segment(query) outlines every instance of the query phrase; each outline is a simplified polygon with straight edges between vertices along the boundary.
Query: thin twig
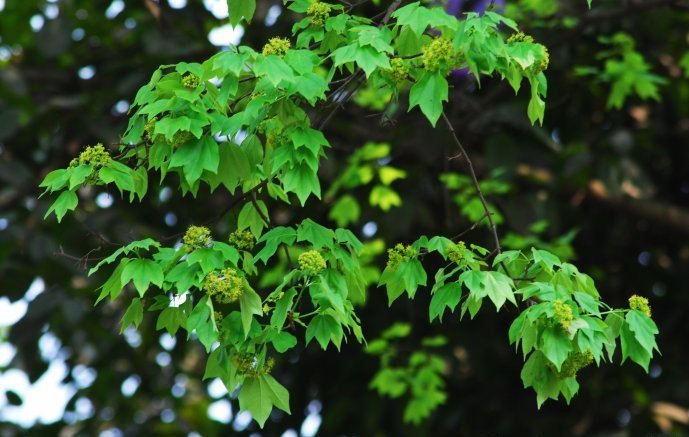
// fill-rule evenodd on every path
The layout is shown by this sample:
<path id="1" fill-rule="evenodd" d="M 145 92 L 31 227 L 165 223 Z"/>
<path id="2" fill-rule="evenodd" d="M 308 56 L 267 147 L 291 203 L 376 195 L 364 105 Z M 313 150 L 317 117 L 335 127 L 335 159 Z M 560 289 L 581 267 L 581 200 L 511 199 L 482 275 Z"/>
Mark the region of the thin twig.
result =
<path id="1" fill-rule="evenodd" d="M 475 171 L 471 160 L 465 149 L 458 138 L 453 126 L 446 114 L 442 111 L 442 117 L 455 143 L 464 157 L 469 173 L 482 205 L 485 213 L 489 221 L 491 231 L 495 248 L 494 249 L 489 256 L 494 253 L 501 254 L 501 247 L 496 226 L 492 217 L 493 214 L 486 201 L 482 191 Z"/>

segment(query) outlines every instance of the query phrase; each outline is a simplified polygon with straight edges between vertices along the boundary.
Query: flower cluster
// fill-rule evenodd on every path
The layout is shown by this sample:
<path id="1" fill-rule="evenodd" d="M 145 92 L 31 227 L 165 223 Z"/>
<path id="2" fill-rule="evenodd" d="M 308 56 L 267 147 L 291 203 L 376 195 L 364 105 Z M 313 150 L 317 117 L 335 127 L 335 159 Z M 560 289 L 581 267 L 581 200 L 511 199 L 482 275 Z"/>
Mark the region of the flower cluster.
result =
<path id="1" fill-rule="evenodd" d="M 268 358 L 262 366 L 257 355 L 245 352 L 235 355 L 234 362 L 238 374 L 249 377 L 257 377 L 269 373 L 273 368 L 275 363 L 273 358 Z"/>
<path id="2" fill-rule="evenodd" d="M 639 311 L 643 313 L 649 317 L 651 317 L 651 308 L 648 299 L 644 297 L 638 295 L 634 295 L 629 298 L 629 307 L 630 309 Z"/>
<path id="3" fill-rule="evenodd" d="M 523 32 L 519 32 L 512 35 L 507 39 L 507 43 L 523 42 L 532 43 L 534 42 L 534 38 L 532 36 L 524 34 Z"/>
<path id="4" fill-rule="evenodd" d="M 248 251 L 252 250 L 255 244 L 255 236 L 248 230 L 237 230 L 230 234 L 229 239 L 229 244 L 240 250 L 244 250 Z"/>
<path id="5" fill-rule="evenodd" d="M 145 125 L 144 130 L 144 139 L 151 140 L 153 140 L 154 136 L 155 126 L 158 120 L 158 116 L 153 116 L 155 117 L 150 118 Z"/>
<path id="6" fill-rule="evenodd" d="M 78 165 L 91 165 L 95 168 L 99 168 L 105 166 L 110 162 L 111 158 L 109 153 L 101 143 L 94 146 L 88 146 L 84 151 L 80 153 L 79 157 L 70 163 L 70 167 L 74 167 Z"/>
<path id="7" fill-rule="evenodd" d="M 190 226 L 186 232 L 183 238 L 183 243 L 188 251 L 190 252 L 194 250 L 210 246 L 212 242 L 211 232 L 207 227 L 201 226 Z"/>
<path id="8" fill-rule="evenodd" d="M 579 370 L 588 366 L 595 360 L 593 354 L 589 349 L 585 352 L 571 352 L 563 363 L 559 372 L 556 372 L 559 379 L 564 379 L 576 376 Z"/>
<path id="9" fill-rule="evenodd" d="M 238 275 L 235 269 L 231 268 L 225 268 L 219 272 L 212 272 L 208 274 L 203 285 L 203 289 L 206 294 L 214 298 L 221 303 L 231 303 L 237 301 L 244 291 L 244 285 L 242 277 Z"/>
<path id="10" fill-rule="evenodd" d="M 568 329 L 573 319 L 573 312 L 571 307 L 565 303 L 558 299 L 553 301 L 554 315 L 555 320 L 564 330 Z"/>
<path id="11" fill-rule="evenodd" d="M 443 37 L 439 37 L 432 40 L 430 44 L 424 47 L 422 51 L 422 56 L 423 68 L 429 72 L 436 72 L 444 68 L 452 69 L 457 63 L 457 53 L 454 48 L 451 40 Z"/>
<path id="12" fill-rule="evenodd" d="M 261 53 L 265 56 L 274 55 L 281 57 L 283 57 L 290 48 L 292 43 L 287 38 L 273 37 L 264 46 Z"/>
<path id="13" fill-rule="evenodd" d="M 306 12 L 310 19 L 311 24 L 316 27 L 320 27 L 324 26 L 326 20 L 330 15 L 332 9 L 330 5 L 320 2 L 315 2 L 308 8 Z"/>
<path id="14" fill-rule="evenodd" d="M 182 81 L 183 85 L 188 88 L 192 89 L 196 89 L 199 86 L 200 82 L 199 78 L 195 75 L 190 73 L 183 76 Z"/>
<path id="15" fill-rule="evenodd" d="M 455 263 L 460 264 L 464 261 L 464 253 L 466 249 L 465 242 L 461 241 L 456 244 L 452 244 L 448 246 L 446 253 L 449 260 Z"/>
<path id="16" fill-rule="evenodd" d="M 416 258 L 418 254 L 417 251 L 410 246 L 405 246 L 401 244 L 398 244 L 393 248 L 388 249 L 388 256 L 387 267 L 392 269 L 396 269 L 399 264 L 403 262 L 409 261 Z"/>
<path id="17" fill-rule="evenodd" d="M 538 46 L 542 48 L 543 55 L 542 56 L 540 60 L 535 64 L 534 69 L 534 73 L 537 74 L 547 69 L 549 65 L 549 54 L 548 50 L 545 46 L 541 44 L 537 44 Z"/>
<path id="18" fill-rule="evenodd" d="M 177 131 L 173 136 L 172 143 L 172 145 L 175 149 L 193 138 L 193 134 L 191 132 L 187 131 Z"/>
<path id="19" fill-rule="evenodd" d="M 318 274 L 327 267 L 326 263 L 319 251 L 314 250 L 310 250 L 299 255 L 298 259 L 298 263 L 301 270 L 308 271 L 312 272 L 314 274 Z"/>
<path id="20" fill-rule="evenodd" d="M 216 324 L 219 334 L 219 335 L 223 334 L 221 333 L 222 327 L 222 323 L 223 317 L 222 313 L 218 311 L 214 311 L 214 320 Z"/>
<path id="21" fill-rule="evenodd" d="M 409 67 L 405 63 L 403 59 L 399 58 L 394 58 L 390 60 L 391 70 L 391 74 L 392 80 L 396 83 L 400 83 L 406 81 L 409 75 L 410 71 Z"/>

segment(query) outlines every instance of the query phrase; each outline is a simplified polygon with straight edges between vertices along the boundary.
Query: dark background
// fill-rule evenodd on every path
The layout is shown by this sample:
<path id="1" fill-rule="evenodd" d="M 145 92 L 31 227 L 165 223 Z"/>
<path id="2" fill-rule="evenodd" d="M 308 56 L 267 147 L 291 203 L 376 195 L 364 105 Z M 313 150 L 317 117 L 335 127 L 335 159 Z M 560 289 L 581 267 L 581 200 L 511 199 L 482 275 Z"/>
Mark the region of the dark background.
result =
<path id="1" fill-rule="evenodd" d="M 521 22 L 536 39 L 550 48 L 549 91 L 544 127 L 531 127 L 526 116 L 526 89 L 516 97 L 506 84 L 485 77 L 480 90 L 467 78 L 456 76 L 448 112 L 483 177 L 500 166 L 511 192 L 491 199 L 505 217 L 500 233 L 550 242 L 573 229 L 578 231 L 572 243 L 577 266 L 594 277 L 605 301 L 623 307 L 633 292 L 648 296 L 661 332 L 658 341 L 663 355 L 653 359 L 650 376 L 634 363 L 588 368 L 580 374 L 581 391 L 570 406 L 550 401 L 538 411 L 533 391 L 523 389 L 519 377 L 522 361 L 507 342 L 507 328 L 517 312 L 513 308 L 497 314 L 486 308 L 473 322 L 446 316 L 444 324 L 427 324 L 428 292 L 418 292 L 415 302 L 400 300 L 389 310 L 383 290 L 370 288 L 367 305 L 359 310 L 366 336 L 371 339 L 396 320 L 414 323 L 413 347 L 421 336 L 443 334 L 451 340 L 446 350 L 448 401 L 418 428 L 401 423 L 404 400 L 383 399 L 366 387 L 379 363 L 351 342 L 341 352 L 299 347 L 277 366 L 275 374 L 290 390 L 293 416 L 273 415 L 263 435 L 276 435 L 322 418 L 318 435 L 610 435 L 687 434 L 689 399 L 689 155 L 689 82 L 677 61 L 689 48 L 689 15 L 686 4 L 676 1 L 595 1 L 589 13 L 585 1 L 517 1 L 510 5 L 553 4 L 556 9 L 546 18 L 527 11 Z M 103 188 L 82 191 L 79 209 L 58 225 L 53 218 L 42 221 L 50 201 L 38 198 L 37 184 L 48 171 L 65 166 L 87 143 L 115 144 L 126 126 L 127 104 L 160 64 L 203 60 L 219 50 L 208 41 L 209 30 L 227 23 L 211 14 L 201 1 L 190 0 L 183 9 L 174 9 L 165 1 L 128 1 L 114 17 L 111 1 L 60 0 L 55 2 L 4 0 L 0 16 L 0 292 L 5 303 L 31 300 L 24 294 L 37 277 L 42 278 L 46 290 L 29 302 L 27 313 L 11 327 L 0 328 L 0 342 L 15 353 L 0 369 L 0 381 L 21 370 L 34 383 L 55 359 L 64 360 L 69 370 L 62 383 L 78 388 L 61 420 L 22 429 L 16 410 L 31 401 L 18 390 L 7 390 L 0 384 L 0 435 L 93 435 L 116 428 L 127 435 L 170 434 L 230 435 L 257 431 L 255 423 L 243 430 L 236 400 L 231 400 L 235 421 L 224 425 L 206 415 L 213 400 L 201 379 L 206 358 L 199 343 L 179 341 L 167 352 L 151 317 L 142 323 L 140 344 L 117 333 L 124 308 L 117 302 L 92 307 L 103 276 L 86 277 L 81 256 L 104 257 L 120 244 L 145 236 L 163 237 L 181 232 L 190 224 L 208 221 L 223 209 L 230 195 L 201 193 L 198 199 L 162 196 L 154 180 L 145 202 L 130 206 L 113 193 L 111 207 L 95 202 Z M 443 171 L 463 171 L 460 164 L 445 159 L 455 153 L 445 129 L 432 130 L 417 111 L 395 113 L 396 125 L 384 125 L 367 110 L 350 103 L 325 130 L 334 147 L 321 171 L 324 188 L 339 173 L 349 153 L 371 139 L 392 144 L 392 165 L 408 170 L 409 178 L 396 184 L 405 204 L 386 213 L 365 206 L 359 223 L 350 227 L 360 235 L 363 224 L 373 221 L 388 244 L 411 241 L 419 235 L 453 235 L 467 226 L 436 178 Z M 629 98 L 622 110 L 605 110 L 608 86 L 572 73 L 576 65 L 602 65 L 595 55 L 605 49 L 596 38 L 619 31 L 632 34 L 655 74 L 667 77 L 660 103 Z M 285 11 L 274 26 L 265 26 L 267 10 L 280 2 L 260 1 L 254 21 L 240 42 L 259 49 L 271 35 L 288 35 L 296 16 Z M 305 209 L 273 211 L 284 221 L 293 222 L 308 216 L 327 224 L 328 203 L 309 202 Z M 132 397 L 121 394 L 122 382 L 135 373 L 142 382 Z M 530 224 L 547 219 L 549 228 L 537 236 L 530 231 Z M 479 230 L 468 236 L 471 242 L 488 245 L 488 234 Z M 568 16 L 580 19 L 572 29 L 564 29 L 558 20 Z M 60 352 L 45 353 L 49 338 L 59 338 Z M 359 12 L 373 16 L 387 4 L 360 7 Z M 367 190 L 363 188 L 354 192 L 366 206 Z"/>

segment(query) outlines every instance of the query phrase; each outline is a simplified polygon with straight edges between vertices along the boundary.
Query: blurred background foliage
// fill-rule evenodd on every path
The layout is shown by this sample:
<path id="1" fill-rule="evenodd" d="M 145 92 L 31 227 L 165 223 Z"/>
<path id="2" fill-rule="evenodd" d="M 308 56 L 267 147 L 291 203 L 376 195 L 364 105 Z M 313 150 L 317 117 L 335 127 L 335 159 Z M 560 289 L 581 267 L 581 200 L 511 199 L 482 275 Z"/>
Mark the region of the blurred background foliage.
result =
<path id="1" fill-rule="evenodd" d="M 582 389 L 570 406 L 550 402 L 537 411 L 534 393 L 520 387 L 521 360 L 507 342 L 507 328 L 517 311 L 485 312 L 469 323 L 446 317 L 444 324 L 427 323 L 428 296 L 388 308 L 384 292 L 371 286 L 360 314 L 367 338 L 374 338 L 396 321 L 412 323 L 412 334 L 397 346 L 401 351 L 421 348 L 421 338 L 444 335 L 449 343 L 432 349 L 444 376 L 448 399 L 429 419 L 416 426 L 402 425 L 406 399 L 382 399 L 368 386 L 380 363 L 354 343 L 324 354 L 313 344 L 275 369 L 291 393 L 292 417 L 274 413 L 263 435 L 446 435 L 632 435 L 668 432 L 687 435 L 689 399 L 689 324 L 689 61 L 689 3 L 681 0 L 594 0 L 591 12 L 583 0 L 508 0 L 495 3 L 550 49 L 549 92 L 544 127 L 531 127 L 525 113 L 527 91 L 515 97 L 508 85 L 484 77 L 480 88 L 461 71 L 454 75 L 448 112 L 483 177 L 484 190 L 500 213 L 500 232 L 507 247 L 545 247 L 594 276 L 606 302 L 619 307 L 635 292 L 649 297 L 661 332 L 659 343 L 663 355 L 653 361 L 649 377 L 636 365 L 593 367 L 581 374 Z M 0 0 L 0 435 L 225 435 L 257 432 L 218 382 L 201 382 L 205 357 L 199 343 L 187 343 L 156 331 L 152 320 L 145 319 L 140 335 L 132 331 L 117 336 L 123 309 L 118 302 L 93 306 L 101 276 L 87 278 L 85 267 L 120 245 L 149 234 L 161 238 L 181 233 L 189 224 L 206 222 L 225 209 L 230 194 L 200 194 L 198 199 L 181 198 L 164 186 L 133 207 L 100 187 L 83 188 L 79 210 L 62 222 L 41 220 L 50 202 L 38 198 L 37 184 L 48 171 L 64 166 L 88 143 L 116 144 L 126 125 L 128 104 L 158 65 L 202 60 L 236 42 L 260 48 L 270 36 L 289 34 L 296 15 L 283 10 L 279 1 L 260 1 L 253 23 L 245 29 L 229 27 L 225 0 Z M 401 107 L 381 108 L 375 90 L 363 89 L 325 130 L 333 148 L 320 173 L 325 187 L 324 203 L 309 202 L 304 210 L 273 210 L 276 223 L 290 223 L 308 216 L 319 222 L 349 226 L 369 243 L 371 257 L 397 242 L 409 242 L 421 234 L 457 235 L 480 216 L 446 130 L 430 128 L 424 118 Z M 383 1 L 360 5 L 356 11 L 373 17 L 387 4 Z M 467 234 L 467 241 L 485 245 L 490 235 L 484 227 Z M 468 10 L 486 2 L 450 1 L 450 8 Z M 230 224 L 220 220 L 215 230 L 225 232 Z"/>

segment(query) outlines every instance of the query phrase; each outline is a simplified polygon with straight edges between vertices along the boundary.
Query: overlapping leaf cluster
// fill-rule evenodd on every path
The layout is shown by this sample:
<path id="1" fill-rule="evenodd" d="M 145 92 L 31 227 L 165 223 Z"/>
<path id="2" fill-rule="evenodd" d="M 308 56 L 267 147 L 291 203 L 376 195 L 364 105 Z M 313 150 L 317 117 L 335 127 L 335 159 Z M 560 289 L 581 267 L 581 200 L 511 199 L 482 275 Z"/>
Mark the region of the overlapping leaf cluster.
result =
<path id="1" fill-rule="evenodd" d="M 437 8 L 394 2 L 379 21 L 351 14 L 340 5 L 297 0 L 286 2 L 291 10 L 305 15 L 293 28 L 293 39 L 278 38 L 268 41 L 261 51 L 244 45 L 219 53 L 204 62 L 161 66 L 138 92 L 132 105 L 130 122 L 116 153 L 92 148 L 67 169 L 55 170 L 40 184 L 50 193 L 60 193 L 49 212 L 61 219 L 78 204 L 78 189 L 85 184 L 114 184 L 120 192 L 129 192 L 129 201 L 146 196 L 149 173 L 177 182 L 181 193 L 196 196 L 202 186 L 239 193 L 234 234 L 214 240 L 209 229 L 193 226 L 175 246 L 167 247 L 151 238 L 125 245 L 92 269 L 91 275 L 110 263 L 115 267 L 97 299 L 119 299 L 124 290 L 135 290 L 121 325 L 140 327 L 146 311 L 156 313 L 156 328 L 174 335 L 181 329 L 198 339 L 209 354 L 205 377 L 220 377 L 231 394 L 238 388 L 239 405 L 263 426 L 274 406 L 289 413 L 288 391 L 270 374 L 281 354 L 296 346 L 301 334 L 307 346 L 314 339 L 324 350 L 330 343 L 339 349 L 350 334 L 361 343 L 364 338 L 353 304 L 365 302 L 371 257 L 362 253 L 363 244 L 347 229 L 329 229 L 307 218 L 294 227 L 272 225 L 271 212 L 275 203 L 305 204 L 312 195 L 320 199 L 319 163 L 330 145 L 320 129 L 359 86 L 380 91 L 392 105 L 408 93 L 408 109 L 418 107 L 434 127 L 448 98 L 448 74 L 464 67 L 479 80 L 482 75 L 498 75 L 517 91 L 525 78 L 532 86 L 527 114 L 533 123 L 544 118 L 548 50 L 528 37 L 507 38 L 519 29 L 514 22 L 493 12 L 456 18 Z M 411 299 L 428 281 L 422 259 L 436 251 L 448 264 L 436 272 L 429 315 L 432 321 L 462 303 L 461 312 L 475 316 L 487 296 L 499 310 L 507 302 L 517 305 L 517 297 L 536 303 L 521 313 L 509 335 L 530 354 L 522 378 L 538 392 L 539 403 L 562 392 L 568 399 L 576 390 L 574 377 L 558 377 L 571 354 L 591 352 L 598 363 L 603 347 L 612 348 L 616 337 L 621 337 L 623 356 L 647 366 L 654 347 L 655 324 L 640 311 L 612 312 L 603 320 L 597 295 L 589 278 L 547 253 L 493 252 L 440 237 L 421 238 L 409 246 L 399 245 L 389 249 L 389 262 L 378 283 L 386 287 L 390 304 L 406 292 Z M 441 358 L 421 352 L 410 357 L 402 380 L 379 375 L 375 387 L 382 393 L 398 396 L 408 389 L 413 396 L 406 419 L 415 423 L 444 401 Z M 371 183 L 374 172 L 379 180 L 370 195 L 370 202 L 385 211 L 403 201 L 389 184 L 405 176 L 404 170 L 366 163 L 389 154 L 385 145 L 368 145 L 353 156 L 350 168 L 329 191 Z M 229 0 L 231 23 L 252 19 L 256 2 Z M 555 304 L 572 309 L 567 330 L 555 325 Z M 268 286 L 261 275 L 279 271 L 279 279 Z M 330 111 L 315 128 L 311 116 Z M 465 180 L 456 181 L 457 189 L 467 187 Z M 352 200 L 342 196 L 337 206 Z M 386 381 L 399 387 L 391 390 Z"/>

